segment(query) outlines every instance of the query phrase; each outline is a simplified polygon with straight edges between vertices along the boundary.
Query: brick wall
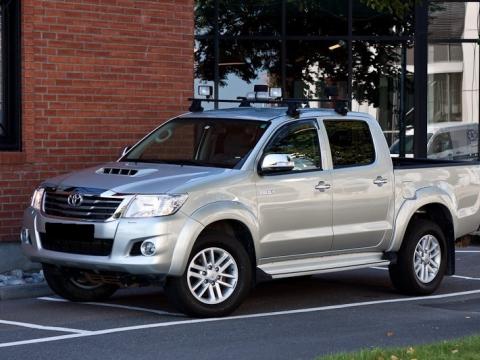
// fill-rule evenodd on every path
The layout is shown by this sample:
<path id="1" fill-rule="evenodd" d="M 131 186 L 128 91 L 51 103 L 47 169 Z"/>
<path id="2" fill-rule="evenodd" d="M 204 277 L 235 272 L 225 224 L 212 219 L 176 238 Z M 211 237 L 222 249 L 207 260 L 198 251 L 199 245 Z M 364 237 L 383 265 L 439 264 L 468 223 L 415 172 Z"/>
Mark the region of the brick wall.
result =
<path id="1" fill-rule="evenodd" d="M 43 179 L 90 165 L 115 159 L 122 147 L 132 143 L 148 131 L 170 117 L 188 109 L 187 98 L 193 95 L 193 0 L 162 0 L 154 1 L 118 0 L 22 0 L 22 112 L 23 152 L 0 152 L 0 241 L 17 241 L 22 213 L 28 202 L 32 191 Z"/>

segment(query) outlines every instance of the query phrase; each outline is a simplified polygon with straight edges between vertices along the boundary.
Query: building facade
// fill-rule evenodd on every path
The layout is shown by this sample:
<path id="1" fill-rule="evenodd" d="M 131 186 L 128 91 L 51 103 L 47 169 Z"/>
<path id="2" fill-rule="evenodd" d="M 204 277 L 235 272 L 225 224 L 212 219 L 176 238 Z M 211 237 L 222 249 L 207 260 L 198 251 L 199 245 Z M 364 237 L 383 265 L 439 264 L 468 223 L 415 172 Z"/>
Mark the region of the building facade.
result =
<path id="1" fill-rule="evenodd" d="M 162 122 L 188 108 L 187 98 L 192 96 L 193 78 L 193 51 L 194 7 L 192 0 L 146 1 L 122 0 L 2 0 L 0 5 L 1 17 L 1 50 L 0 151 L 0 242 L 17 242 L 22 213 L 28 203 L 33 189 L 45 178 L 117 158 L 123 147 L 132 143 Z"/>
<path id="2" fill-rule="evenodd" d="M 376 12 L 358 0 L 161 0 L 0 0 L 1 57 L 0 80 L 0 243 L 17 242 L 23 208 L 27 207 L 32 191 L 43 179 L 80 168 L 115 159 L 121 149 L 170 117 L 186 110 L 195 85 L 204 83 L 213 85 L 215 98 L 236 98 L 252 90 L 254 83 L 282 87 L 286 97 L 312 97 L 333 100 L 344 99 L 352 109 L 371 113 L 381 124 L 388 142 L 406 156 L 429 156 L 430 124 L 472 123 L 478 125 L 479 106 L 479 2 L 424 2 L 412 7 L 402 16 Z M 471 149 L 465 158 L 478 160 L 478 129 L 468 133 Z M 455 139 L 443 139 L 442 147 L 453 146 Z M 325 101 L 321 106 L 333 106 L 333 101 Z"/>

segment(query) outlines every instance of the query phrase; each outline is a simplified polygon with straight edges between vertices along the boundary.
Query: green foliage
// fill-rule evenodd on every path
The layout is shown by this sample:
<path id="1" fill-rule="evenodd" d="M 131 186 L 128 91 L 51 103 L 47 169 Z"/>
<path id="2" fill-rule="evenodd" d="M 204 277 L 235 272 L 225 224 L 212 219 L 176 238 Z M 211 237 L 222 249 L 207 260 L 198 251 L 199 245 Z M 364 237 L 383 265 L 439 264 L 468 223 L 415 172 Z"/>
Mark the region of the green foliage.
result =
<path id="1" fill-rule="evenodd" d="M 388 13 L 399 18 L 403 18 L 410 13 L 412 9 L 415 4 L 414 0 L 406 0 L 408 1 L 402 0 L 360 0 L 366 5 L 377 12 L 384 13 Z M 420 4 L 420 0 L 417 0 L 416 2 Z"/>
<path id="2" fill-rule="evenodd" d="M 390 349 L 383 349 L 363 350 L 358 352 L 333 355 L 322 357 L 317 360 L 403 360 L 422 359 L 449 360 L 453 359 L 458 360 L 480 360 L 480 336 L 475 336 L 451 341 L 444 341 L 428 345 Z"/>

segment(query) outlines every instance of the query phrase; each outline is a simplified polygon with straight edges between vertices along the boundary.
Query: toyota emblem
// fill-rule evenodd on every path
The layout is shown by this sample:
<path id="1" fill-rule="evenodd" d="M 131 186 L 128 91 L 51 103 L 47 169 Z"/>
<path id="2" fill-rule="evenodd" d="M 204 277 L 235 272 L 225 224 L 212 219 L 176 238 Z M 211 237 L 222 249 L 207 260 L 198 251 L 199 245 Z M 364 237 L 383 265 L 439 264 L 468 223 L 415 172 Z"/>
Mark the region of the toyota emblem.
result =
<path id="1" fill-rule="evenodd" d="M 73 193 L 68 196 L 67 203 L 72 207 L 80 207 L 83 201 L 83 195 L 78 192 L 74 192 L 76 193 Z"/>

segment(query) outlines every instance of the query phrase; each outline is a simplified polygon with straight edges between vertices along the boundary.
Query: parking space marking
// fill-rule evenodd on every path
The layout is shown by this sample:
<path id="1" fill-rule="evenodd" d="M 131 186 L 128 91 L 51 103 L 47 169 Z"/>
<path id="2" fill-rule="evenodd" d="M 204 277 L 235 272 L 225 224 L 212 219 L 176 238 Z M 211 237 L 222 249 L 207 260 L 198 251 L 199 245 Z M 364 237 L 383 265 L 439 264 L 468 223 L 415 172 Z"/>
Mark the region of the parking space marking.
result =
<path id="1" fill-rule="evenodd" d="M 0 348 L 56 341 L 69 339 L 96 336 L 110 334 L 139 330 L 193 324 L 247 319 L 307 313 L 325 311 L 359 307 L 374 305 L 407 302 L 413 302 L 423 300 L 432 300 L 471 295 L 480 294 L 480 289 L 467 291 L 427 296 L 397 298 L 363 302 L 351 303 L 310 308 L 280 311 L 274 312 L 249 314 L 243 315 L 231 316 L 220 318 L 193 319 L 189 320 L 181 320 L 124 327 L 92 331 L 80 334 L 72 334 L 50 337 L 4 343 L 0 343 Z"/>
<path id="2" fill-rule="evenodd" d="M 0 324 L 10 325 L 14 326 L 23 327 L 40 330 L 50 331 L 65 332 L 77 334 L 87 334 L 91 333 L 91 331 L 76 329 L 60 327 L 46 326 L 36 324 L 21 322 L 12 321 L 4 320 L 0 320 Z"/>
<path id="3" fill-rule="evenodd" d="M 480 253 L 480 250 L 457 250 L 454 252 L 459 253 Z"/>
<path id="4" fill-rule="evenodd" d="M 179 313 L 175 313 L 166 311 L 152 309 L 139 307 L 130 306 L 117 304 L 106 303 L 92 302 L 78 302 L 78 304 L 82 304 L 89 305 L 106 307 L 124 309 L 134 311 L 144 312 L 151 313 L 158 315 L 163 315 L 181 317 L 185 317 L 185 315 Z M 39 297 L 38 300 L 50 301 L 55 302 L 65 302 L 70 303 L 70 301 L 63 299 L 59 298 L 47 297 Z"/>
<path id="5" fill-rule="evenodd" d="M 457 275 L 454 275 L 450 276 L 450 277 L 462 279 L 469 280 L 473 280 L 480 281 L 480 278 L 465 276 Z"/>

